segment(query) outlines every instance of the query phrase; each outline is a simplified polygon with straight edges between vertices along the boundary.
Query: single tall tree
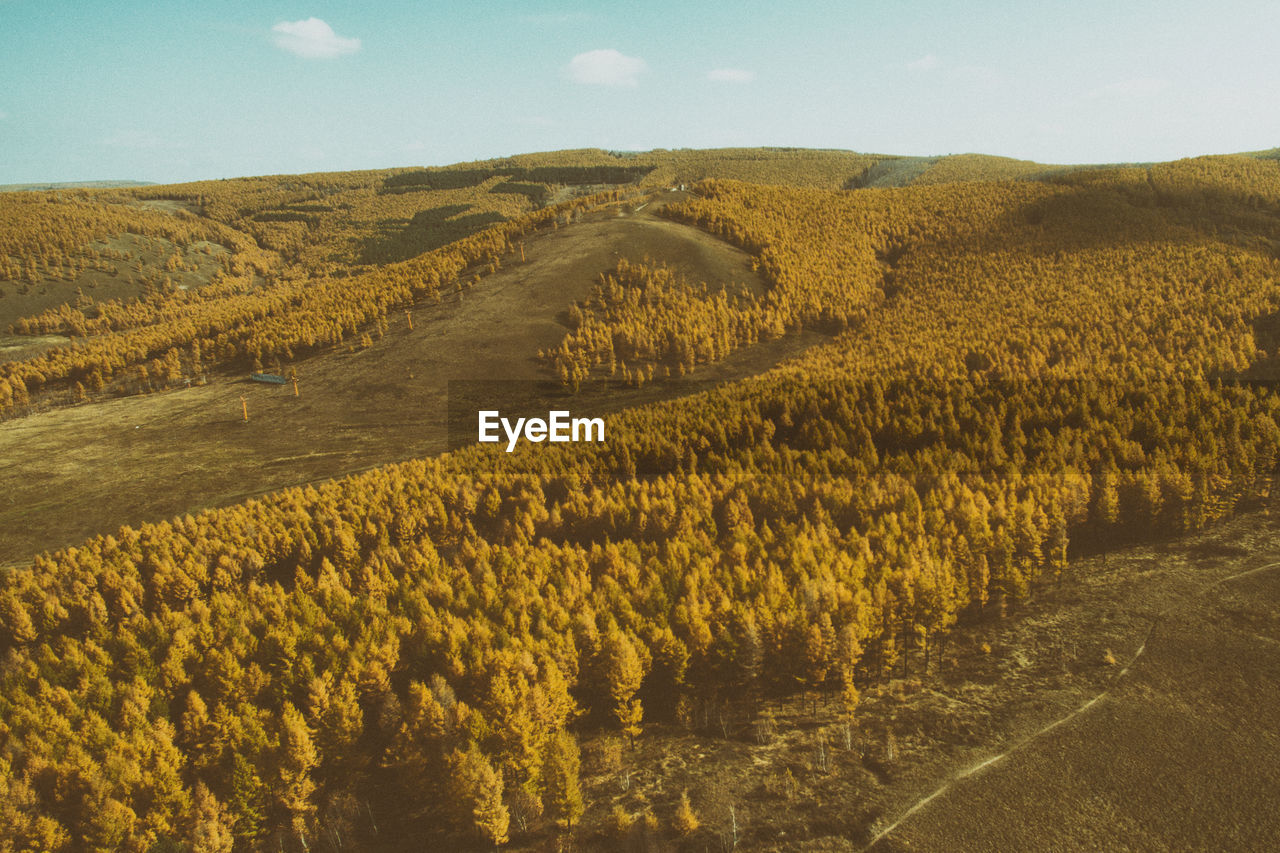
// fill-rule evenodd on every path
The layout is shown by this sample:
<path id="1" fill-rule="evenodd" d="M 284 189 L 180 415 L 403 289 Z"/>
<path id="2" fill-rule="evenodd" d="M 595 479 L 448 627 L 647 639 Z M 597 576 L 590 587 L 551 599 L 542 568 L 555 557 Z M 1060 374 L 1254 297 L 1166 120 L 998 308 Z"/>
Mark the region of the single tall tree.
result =
<path id="1" fill-rule="evenodd" d="M 559 825 L 570 831 L 583 812 L 584 805 L 580 784 L 580 753 L 576 740 L 569 732 L 562 730 L 550 738 L 543 767 L 543 802 L 548 816 Z"/>

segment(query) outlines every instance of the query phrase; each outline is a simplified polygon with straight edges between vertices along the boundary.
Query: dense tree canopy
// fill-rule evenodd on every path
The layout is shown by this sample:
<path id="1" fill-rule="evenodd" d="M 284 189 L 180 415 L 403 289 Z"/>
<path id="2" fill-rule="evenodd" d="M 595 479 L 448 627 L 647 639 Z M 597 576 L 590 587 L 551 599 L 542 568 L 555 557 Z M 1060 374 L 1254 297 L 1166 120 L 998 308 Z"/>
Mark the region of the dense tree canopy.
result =
<path id="1" fill-rule="evenodd" d="M 150 850 L 167 843 L 212 849 L 304 849 L 390 825 L 452 827 L 453 838 L 502 845 L 518 824 L 573 829 L 584 810 L 575 733 L 602 727 L 643 739 L 645 723 L 690 703 L 750 715 L 752 695 L 842 690 L 856 708 L 857 686 L 924 663 L 964 614 L 1030 597 L 1060 574 L 1072 549 L 1197 528 L 1270 491 L 1280 448 L 1280 400 L 1261 377 L 1276 349 L 1264 331 L 1279 308 L 1280 163 L 1226 158 L 1055 177 L 1051 182 L 972 183 L 844 192 L 707 181 L 671 212 L 751 251 L 770 283 L 764 294 L 711 289 L 657 266 L 624 264 L 603 278 L 553 358 L 567 374 L 645 366 L 686 367 L 802 326 L 829 331 L 831 340 L 769 374 L 613 416 L 608 442 L 502 453 L 480 446 L 96 538 L 0 576 L 0 798 L 5 840 L 15 850 Z M 208 333 L 190 316 L 158 324 L 160 344 L 268 359 L 349 333 L 503 252 L 528 219 L 499 226 L 411 262 L 354 277 L 275 287 Z M 415 810 L 383 810 L 366 792 L 384 783 L 413 792 Z"/>

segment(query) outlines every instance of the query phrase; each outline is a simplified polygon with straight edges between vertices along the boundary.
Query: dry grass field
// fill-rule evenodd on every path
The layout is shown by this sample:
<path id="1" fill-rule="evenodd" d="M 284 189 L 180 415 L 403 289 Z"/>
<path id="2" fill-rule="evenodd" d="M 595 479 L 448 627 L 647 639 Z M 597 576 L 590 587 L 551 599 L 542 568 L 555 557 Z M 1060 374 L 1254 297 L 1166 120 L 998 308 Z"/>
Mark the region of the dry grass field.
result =
<path id="1" fill-rule="evenodd" d="M 413 307 L 411 331 L 405 314 L 392 316 L 387 333 L 367 347 L 348 347 L 298 363 L 299 398 L 290 387 L 251 382 L 246 375 L 211 375 L 209 384 L 149 395 L 97 400 L 0 423 L 0 457 L 9 461 L 0 475 L 0 564 L 20 564 L 37 551 L 67 545 L 123 525 L 161 519 L 292 485 L 335 477 L 391 462 L 438 453 L 446 448 L 448 381 L 453 380 L 547 380 L 553 378 L 536 354 L 557 345 L 565 333 L 564 312 L 621 258 L 657 258 L 686 275 L 715 285 L 763 287 L 744 253 L 696 229 L 659 219 L 650 207 L 636 214 L 605 213 L 531 240 L 525 247 L 526 263 L 509 266 L 438 302 Z M 691 374 L 687 379 L 723 381 L 755 373 L 812 343 L 819 336 L 807 335 L 767 343 Z M 609 411 L 681 392 L 672 386 L 588 396 L 574 403 L 575 413 Z M 243 420 L 240 398 L 245 397 L 250 421 Z"/>

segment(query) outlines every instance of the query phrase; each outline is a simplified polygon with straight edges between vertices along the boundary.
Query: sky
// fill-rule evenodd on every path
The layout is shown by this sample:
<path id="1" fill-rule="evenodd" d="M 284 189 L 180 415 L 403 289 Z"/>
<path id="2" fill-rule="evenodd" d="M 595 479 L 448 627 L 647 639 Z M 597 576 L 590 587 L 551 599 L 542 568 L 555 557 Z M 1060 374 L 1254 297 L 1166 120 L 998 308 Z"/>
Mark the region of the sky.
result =
<path id="1" fill-rule="evenodd" d="M 625 149 L 792 146 L 917 155 L 977 152 L 1055 163 L 1136 162 L 1280 147 L 1280 2 L 1249 0 L 1194 2 L 1003 0 L 865 2 L 648 0 L 644 2 L 325 2 L 0 0 L 0 183 L 125 179 L 163 182 L 254 175 L 442 164 L 564 148 Z"/>

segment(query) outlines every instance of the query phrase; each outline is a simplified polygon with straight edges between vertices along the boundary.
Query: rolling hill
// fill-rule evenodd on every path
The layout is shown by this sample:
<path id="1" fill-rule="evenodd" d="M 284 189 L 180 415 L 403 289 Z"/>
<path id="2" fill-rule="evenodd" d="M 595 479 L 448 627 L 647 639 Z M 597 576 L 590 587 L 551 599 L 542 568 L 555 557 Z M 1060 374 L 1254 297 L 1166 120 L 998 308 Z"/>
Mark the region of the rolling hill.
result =
<path id="1" fill-rule="evenodd" d="M 1280 162 L 1263 152 L 1156 164 L 1058 167 L 977 155 L 925 158 L 787 149 L 640 152 L 562 151 L 427 168 L 0 195 L 1 426 L 0 575 L 0 836 L 11 850 L 542 849 L 1022 849 L 1274 846 L 1280 830 L 1263 791 L 1273 785 L 1276 529 L 1269 513 L 1280 444 L 1275 373 L 1280 351 Z M 572 410 L 607 423 L 604 443 L 485 445 L 450 433 L 463 382 L 513 411 Z M 255 371 L 283 376 L 282 386 L 250 382 Z"/>

